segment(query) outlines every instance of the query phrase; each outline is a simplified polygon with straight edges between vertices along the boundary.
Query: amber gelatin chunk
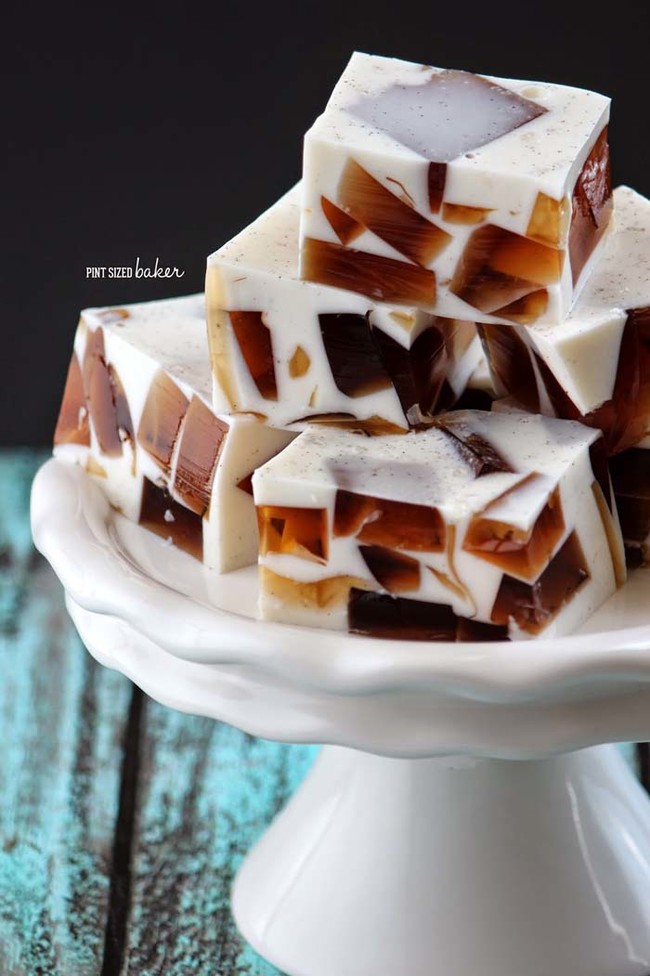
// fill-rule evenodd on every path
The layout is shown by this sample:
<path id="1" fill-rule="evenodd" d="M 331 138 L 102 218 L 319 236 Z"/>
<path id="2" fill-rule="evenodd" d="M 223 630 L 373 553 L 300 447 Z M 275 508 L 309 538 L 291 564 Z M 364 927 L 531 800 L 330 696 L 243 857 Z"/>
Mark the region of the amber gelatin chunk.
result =
<path id="1" fill-rule="evenodd" d="M 328 557 L 328 514 L 326 509 L 316 509 L 274 506 L 258 506 L 257 513 L 260 541 L 260 553 L 263 557 L 269 553 L 282 553 L 294 555 L 324 564 Z"/>
<path id="2" fill-rule="evenodd" d="M 162 370 L 158 370 L 151 383 L 141 417 L 137 435 L 138 441 L 144 450 L 153 457 L 166 473 L 170 471 L 172 456 L 183 418 L 189 405 L 188 399 L 168 375 Z"/>
<path id="3" fill-rule="evenodd" d="M 469 304 L 483 311 L 517 321 L 523 317 L 533 322 L 535 313 L 541 314 L 547 304 L 541 287 L 559 281 L 562 268 L 563 252 L 488 223 L 472 233 L 460 259 L 450 286 L 450 291 Z M 532 295 L 528 302 L 523 300 Z"/>
<path id="4" fill-rule="evenodd" d="M 443 552 L 446 540 L 446 525 L 438 509 L 421 505 L 378 498 L 338 489 L 336 497 L 333 533 L 334 537 L 355 535 L 359 542 L 402 550 L 429 552 Z"/>
<path id="5" fill-rule="evenodd" d="M 380 546 L 374 546 L 360 545 L 359 550 L 370 571 L 379 584 L 390 593 L 397 593 L 417 590 L 420 584 L 420 565 L 418 561 L 402 553 Z"/>
<path id="6" fill-rule="evenodd" d="M 478 207 L 446 202 L 444 202 L 442 208 L 442 216 L 445 222 L 464 225 L 477 224 L 482 222 L 491 211 L 487 208 Z"/>
<path id="7" fill-rule="evenodd" d="M 318 282 L 364 294 L 381 301 L 418 305 L 425 309 L 433 307 L 436 295 L 436 281 L 434 272 L 416 265 L 307 237 L 303 247 L 303 279 Z"/>
<path id="8" fill-rule="evenodd" d="M 321 195 L 321 207 L 330 225 L 337 235 L 342 244 L 347 245 L 362 233 L 364 229 L 356 220 L 325 197 Z"/>
<path id="9" fill-rule="evenodd" d="M 366 395 L 391 386 L 391 381 L 384 367 L 378 350 L 374 342 L 365 316 L 352 313 L 331 313 L 319 315 L 319 322 L 323 343 L 333 378 L 339 390 L 347 396 L 354 398 Z"/>
<path id="10" fill-rule="evenodd" d="M 71 444 L 77 444 L 90 447 L 90 436 L 87 407 L 86 406 L 81 368 L 76 353 L 73 352 L 70 362 L 65 385 L 62 402 L 54 435 L 54 445 Z"/>
<path id="11" fill-rule="evenodd" d="M 579 175 L 573 193 L 571 223 L 569 237 L 569 251 L 573 281 L 576 282 L 588 259 L 604 233 L 613 213 L 612 184 L 610 156 L 608 140 L 608 131 L 606 126 L 598 138 Z"/>
<path id="12" fill-rule="evenodd" d="M 532 527 L 525 530 L 491 517 L 490 513 L 507 499 L 512 498 L 519 492 L 527 492 L 537 475 L 531 474 L 492 502 L 470 522 L 463 544 L 463 549 L 488 562 L 495 564 L 510 574 L 532 581 L 536 580 L 549 561 L 565 530 L 565 525 L 559 492 L 556 488 L 549 496 L 546 504 Z"/>
<path id="13" fill-rule="evenodd" d="M 254 311 L 231 311 L 229 315 L 237 342 L 252 378 L 262 397 L 273 401 L 277 400 L 278 396 L 271 336 L 270 331 L 263 321 L 263 313 Z"/>
<path id="14" fill-rule="evenodd" d="M 176 546 L 201 561 L 203 557 L 203 518 L 174 500 L 166 489 L 144 478 L 139 523 L 144 527 L 164 538 L 170 538 Z"/>
<path id="15" fill-rule="evenodd" d="M 298 344 L 288 364 L 289 374 L 292 378 L 299 378 L 305 375 L 309 371 L 311 364 L 311 360 L 307 352 Z"/>
<path id="16" fill-rule="evenodd" d="M 538 192 L 526 233 L 527 237 L 552 247 L 558 247 L 562 245 L 566 236 L 568 227 L 569 209 L 568 200 L 564 198 L 560 200 L 553 198 L 542 192 Z"/>
<path id="17" fill-rule="evenodd" d="M 189 508 L 197 514 L 203 516 L 209 507 L 216 463 L 228 426 L 211 412 L 202 400 L 194 396 L 191 401 L 185 416 L 174 473 L 174 488 Z"/>
<path id="18" fill-rule="evenodd" d="M 260 569 L 260 579 L 262 591 L 280 601 L 284 605 L 291 608 L 299 607 L 307 609 L 332 610 L 346 603 L 352 587 L 359 588 L 365 585 L 364 581 L 352 576 L 342 575 L 309 582 L 301 582 L 275 573 L 262 565 Z"/>
<path id="19" fill-rule="evenodd" d="M 371 231 L 410 260 L 425 267 L 429 265 L 451 240 L 451 235 L 432 223 L 387 189 L 351 158 L 346 164 L 338 186 L 338 203 L 356 221 Z"/>
<path id="20" fill-rule="evenodd" d="M 490 617 L 495 624 L 507 625 L 510 618 L 514 619 L 521 630 L 531 634 L 538 634 L 553 618 L 566 603 L 570 601 L 582 584 L 591 577 L 579 540 L 574 532 L 566 541 L 538 579 L 531 584 L 504 575 Z"/>

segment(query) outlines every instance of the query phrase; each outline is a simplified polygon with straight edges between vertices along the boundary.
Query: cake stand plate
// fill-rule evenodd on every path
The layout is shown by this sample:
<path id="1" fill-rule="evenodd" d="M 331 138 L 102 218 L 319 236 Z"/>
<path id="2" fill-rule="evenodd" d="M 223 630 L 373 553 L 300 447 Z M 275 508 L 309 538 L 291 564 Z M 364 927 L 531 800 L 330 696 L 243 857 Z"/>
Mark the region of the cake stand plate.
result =
<path id="1" fill-rule="evenodd" d="M 246 571 L 219 578 L 111 511 L 93 481 L 80 470 L 51 460 L 38 472 L 31 497 L 34 540 L 64 582 L 69 611 L 89 651 L 103 663 L 124 672 L 153 697 L 170 706 L 220 719 L 267 738 L 328 743 L 308 778 L 244 863 L 233 890 L 233 909 L 241 931 L 261 954 L 293 976 L 554 976 L 646 976 L 650 971 L 650 802 L 610 742 L 650 738 L 650 576 L 639 571 L 578 636 L 534 642 L 464 645 L 387 642 L 260 622 L 255 619 L 255 575 Z"/>

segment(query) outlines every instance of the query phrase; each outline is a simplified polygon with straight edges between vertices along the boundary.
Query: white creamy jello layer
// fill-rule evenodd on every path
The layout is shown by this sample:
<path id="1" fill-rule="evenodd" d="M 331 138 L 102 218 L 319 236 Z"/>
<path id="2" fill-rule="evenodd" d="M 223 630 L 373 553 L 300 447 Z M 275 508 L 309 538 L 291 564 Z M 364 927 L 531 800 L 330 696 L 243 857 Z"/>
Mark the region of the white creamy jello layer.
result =
<path id="1" fill-rule="evenodd" d="M 562 321 L 583 282 L 611 216 L 611 184 L 607 130 L 610 100 L 599 93 L 549 83 L 505 79 L 357 53 L 351 57 L 325 109 L 305 136 L 301 236 L 301 277 L 355 290 L 380 300 L 412 303 L 443 316 L 487 322 Z"/>
<path id="2" fill-rule="evenodd" d="M 567 320 L 555 325 L 536 324 L 531 326 L 480 325 L 479 330 L 498 393 L 513 395 L 526 409 L 580 421 L 604 430 L 609 454 L 634 446 L 650 431 L 650 201 L 624 185 L 614 191 L 615 212 L 613 227 L 599 253 L 599 258 Z"/>
<path id="3" fill-rule="evenodd" d="M 221 572 L 231 570 L 256 561 L 258 542 L 250 479 L 254 469 L 288 444 L 294 435 L 264 427 L 252 417 L 216 416 L 211 405 L 211 378 L 205 328 L 204 295 L 198 295 L 104 309 L 87 309 L 81 313 L 54 441 L 56 457 L 83 465 L 119 511 Z"/>
<path id="4" fill-rule="evenodd" d="M 532 415 L 460 411 L 440 416 L 433 428 L 400 436 L 367 437 L 348 431 L 311 428 L 254 474 L 253 485 L 260 527 L 260 609 L 263 618 L 383 636 L 422 639 L 481 640 L 569 633 L 585 620 L 626 579 L 622 543 L 600 434 L 581 425 Z"/>
<path id="5" fill-rule="evenodd" d="M 213 372 L 215 410 L 231 412 L 254 411 L 272 425 L 303 424 L 309 418 L 332 414 L 367 423 L 373 428 L 415 426 L 439 411 L 450 408 L 463 391 L 480 355 L 474 323 L 440 318 L 411 306 L 383 304 L 357 293 L 301 280 L 298 269 L 300 190 L 299 184 L 244 230 L 208 258 L 206 277 L 207 322 Z"/>

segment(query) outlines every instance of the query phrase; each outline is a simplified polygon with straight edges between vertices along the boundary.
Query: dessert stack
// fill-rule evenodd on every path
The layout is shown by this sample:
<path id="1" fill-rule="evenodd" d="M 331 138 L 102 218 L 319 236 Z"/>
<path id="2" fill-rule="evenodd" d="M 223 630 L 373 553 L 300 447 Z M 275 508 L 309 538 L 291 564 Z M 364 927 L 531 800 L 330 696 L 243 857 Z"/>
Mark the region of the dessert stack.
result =
<path id="1" fill-rule="evenodd" d="M 626 565 L 639 566 L 650 552 L 650 250 L 650 202 L 625 186 L 612 190 L 607 130 L 610 101 L 599 93 L 542 82 L 515 81 L 354 53 L 322 113 L 305 136 L 302 180 L 256 220 L 208 257 L 205 294 L 81 313 L 55 438 L 55 456 L 82 465 L 119 511 L 219 573 L 259 562 L 260 618 L 389 638 L 486 641 L 564 634 L 581 625 L 626 580 Z M 484 392 L 487 362 L 494 409 Z"/>

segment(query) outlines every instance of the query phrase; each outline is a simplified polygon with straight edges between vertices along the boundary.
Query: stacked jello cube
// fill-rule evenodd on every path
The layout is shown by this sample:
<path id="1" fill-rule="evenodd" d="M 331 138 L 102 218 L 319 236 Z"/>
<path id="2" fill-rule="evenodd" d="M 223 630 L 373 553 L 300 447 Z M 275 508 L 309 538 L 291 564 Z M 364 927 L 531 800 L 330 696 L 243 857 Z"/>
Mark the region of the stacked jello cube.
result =
<path id="1" fill-rule="evenodd" d="M 55 439 L 57 456 L 82 463 L 120 511 L 220 573 L 259 562 L 260 618 L 384 637 L 484 641 L 567 633 L 582 624 L 626 579 L 626 563 L 644 563 L 649 527 L 650 350 L 645 326 L 650 327 L 650 203 L 626 186 L 612 191 L 607 133 L 609 99 L 598 93 L 546 83 L 514 81 L 354 53 L 325 109 L 305 137 L 302 180 L 248 227 L 208 257 L 205 295 L 82 313 Z M 496 409 L 474 409 L 482 356 L 487 360 Z"/>

